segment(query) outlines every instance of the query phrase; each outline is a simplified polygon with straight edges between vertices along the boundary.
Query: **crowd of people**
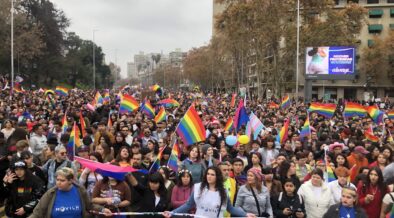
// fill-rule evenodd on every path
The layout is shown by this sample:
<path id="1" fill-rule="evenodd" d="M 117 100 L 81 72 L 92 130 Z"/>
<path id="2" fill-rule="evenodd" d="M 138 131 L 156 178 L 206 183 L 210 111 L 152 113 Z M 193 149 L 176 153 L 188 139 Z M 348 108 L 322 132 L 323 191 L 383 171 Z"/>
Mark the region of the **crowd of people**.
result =
<path id="1" fill-rule="evenodd" d="M 148 94 L 147 88 L 127 87 L 110 91 L 110 101 L 92 110 L 85 105 L 94 101 L 95 91 L 70 90 L 67 95 L 49 94 L 41 90 L 14 92 L 11 97 L 8 89 L 0 92 L 0 175 L 3 181 L 0 191 L 0 198 L 8 217 L 101 217 L 105 216 L 124 217 L 133 216 L 120 212 L 135 212 L 134 217 L 178 217 L 182 216 L 211 217 L 289 217 L 304 218 L 338 217 L 351 218 L 359 217 L 380 218 L 392 215 L 394 198 L 393 187 L 394 176 L 393 143 L 388 136 L 394 131 L 393 120 L 386 118 L 378 125 L 369 117 L 355 117 L 345 120 L 339 112 L 330 119 L 315 113 L 307 114 L 308 104 L 300 100 L 292 100 L 291 106 L 285 109 L 270 106 L 270 102 L 280 102 L 275 99 L 246 98 L 245 107 L 248 113 L 253 112 L 265 126 L 256 139 L 252 136 L 248 143 L 226 144 L 226 137 L 230 135 L 245 135 L 245 126 L 237 130 L 225 130 L 227 119 L 234 116 L 236 108 L 229 103 L 233 95 L 226 93 L 208 93 L 197 90 L 164 92 L 159 96 Z M 121 180 L 104 175 L 85 167 L 78 162 L 69 159 L 70 152 L 67 148 L 74 121 L 80 128 L 84 122 L 86 134 L 82 139 L 82 145 L 75 148 L 75 156 L 98 162 L 133 168 L 139 170 L 128 174 Z M 158 111 L 157 103 L 159 99 L 170 97 L 178 101 L 180 105 L 166 108 L 166 118 L 158 123 L 138 109 L 128 113 L 119 114 L 119 95 L 128 93 L 140 102 L 147 98 Z M 186 146 L 176 133 L 177 125 L 191 104 L 193 104 L 206 130 L 206 140 Z M 178 172 L 167 166 L 175 141 L 181 149 L 178 162 Z M 278 142 L 277 137 L 286 120 L 290 121 L 286 139 L 282 144 Z M 308 115 L 312 133 L 308 137 L 300 138 L 300 132 Z M 371 128 L 380 141 L 374 143 L 365 138 L 364 132 Z M 378 104 L 382 111 L 388 112 L 392 105 L 388 102 Z M 160 167 L 153 171 L 151 166 L 159 157 Z M 64 125 L 63 117 L 67 117 L 68 128 L 63 129 Z M 343 106 L 343 102 L 337 102 L 339 111 Z M 359 102 L 370 106 L 373 102 Z"/>

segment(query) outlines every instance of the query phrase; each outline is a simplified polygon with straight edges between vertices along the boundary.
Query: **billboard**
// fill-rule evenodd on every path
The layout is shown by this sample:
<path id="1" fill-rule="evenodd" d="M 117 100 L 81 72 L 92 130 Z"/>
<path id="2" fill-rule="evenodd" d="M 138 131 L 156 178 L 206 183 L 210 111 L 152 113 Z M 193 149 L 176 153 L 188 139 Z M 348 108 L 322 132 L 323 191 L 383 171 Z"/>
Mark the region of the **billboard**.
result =
<path id="1" fill-rule="evenodd" d="M 305 77 L 306 79 L 321 80 L 350 80 L 354 79 L 356 74 L 355 69 L 355 58 L 356 52 L 354 47 L 340 46 L 333 47 L 306 47 L 306 62 Z"/>

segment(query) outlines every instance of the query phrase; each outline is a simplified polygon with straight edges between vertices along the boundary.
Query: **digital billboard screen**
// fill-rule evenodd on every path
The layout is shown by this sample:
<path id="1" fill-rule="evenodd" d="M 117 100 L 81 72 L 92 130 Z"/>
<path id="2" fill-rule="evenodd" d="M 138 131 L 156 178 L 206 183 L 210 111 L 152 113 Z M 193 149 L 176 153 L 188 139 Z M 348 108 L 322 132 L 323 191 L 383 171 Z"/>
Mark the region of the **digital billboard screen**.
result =
<path id="1" fill-rule="evenodd" d="M 305 77 L 306 79 L 327 80 L 351 80 L 355 78 L 355 58 L 356 52 L 354 47 L 340 46 L 336 46 L 332 47 L 306 47 L 306 62 Z"/>

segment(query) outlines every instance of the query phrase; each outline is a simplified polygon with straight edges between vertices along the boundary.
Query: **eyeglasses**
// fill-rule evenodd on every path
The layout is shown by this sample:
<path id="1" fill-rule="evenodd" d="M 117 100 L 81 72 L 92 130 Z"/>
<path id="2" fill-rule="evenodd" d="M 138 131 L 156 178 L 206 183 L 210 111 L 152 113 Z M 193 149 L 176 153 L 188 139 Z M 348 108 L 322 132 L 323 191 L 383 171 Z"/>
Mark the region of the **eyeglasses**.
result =
<path id="1" fill-rule="evenodd" d="M 68 153 L 66 152 L 61 152 L 58 154 L 62 155 L 66 155 Z"/>

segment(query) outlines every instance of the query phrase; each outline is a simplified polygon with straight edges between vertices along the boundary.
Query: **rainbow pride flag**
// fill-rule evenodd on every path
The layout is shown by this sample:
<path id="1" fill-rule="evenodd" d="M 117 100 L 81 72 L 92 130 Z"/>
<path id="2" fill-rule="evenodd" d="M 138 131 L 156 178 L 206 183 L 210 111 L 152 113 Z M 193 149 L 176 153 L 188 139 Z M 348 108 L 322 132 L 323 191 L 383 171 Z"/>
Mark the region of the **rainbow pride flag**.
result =
<path id="1" fill-rule="evenodd" d="M 281 107 L 282 109 L 286 109 L 286 108 L 290 107 L 291 103 L 290 99 L 288 95 L 286 95 L 286 96 L 282 98 Z"/>
<path id="2" fill-rule="evenodd" d="M 69 140 L 66 147 L 67 149 L 67 154 L 70 160 L 74 160 L 75 148 L 76 146 L 77 148 L 81 146 L 81 141 L 79 137 L 79 130 L 77 124 L 76 126 L 76 122 L 74 122 L 72 130 L 70 136 Z"/>
<path id="3" fill-rule="evenodd" d="M 387 114 L 388 118 L 394 120 L 394 110 L 391 110 L 387 112 Z"/>
<path id="4" fill-rule="evenodd" d="M 131 112 L 135 110 L 139 107 L 139 103 L 131 96 L 127 94 L 124 94 L 122 98 L 122 100 L 120 104 L 120 108 L 119 111 L 121 114 Z"/>
<path id="5" fill-rule="evenodd" d="M 302 139 L 306 137 L 309 137 L 311 135 L 310 126 L 309 118 L 309 114 L 308 114 L 304 124 L 300 132 L 300 138 Z"/>
<path id="6" fill-rule="evenodd" d="M 95 106 L 102 105 L 104 102 L 104 100 L 99 91 L 97 91 L 95 95 L 94 102 L 95 102 Z"/>
<path id="7" fill-rule="evenodd" d="M 278 109 L 279 107 L 279 105 L 272 101 L 270 103 L 269 101 L 268 107 L 271 109 Z"/>
<path id="8" fill-rule="evenodd" d="M 156 85 L 151 86 L 151 90 L 156 92 L 156 91 L 160 89 L 160 86 L 158 84 L 154 84 Z"/>
<path id="9" fill-rule="evenodd" d="M 206 131 L 198 114 L 194 107 L 195 106 L 191 106 L 182 119 L 178 125 L 176 132 L 181 138 L 184 143 L 185 146 L 190 145 L 201 141 L 205 141 L 206 137 Z"/>
<path id="10" fill-rule="evenodd" d="M 331 118 L 334 114 L 336 109 L 336 105 L 334 104 L 327 104 L 314 102 L 313 104 L 312 102 L 308 110 L 310 112 L 316 112 L 316 113 L 321 115 L 327 118 Z"/>
<path id="11" fill-rule="evenodd" d="M 67 111 L 66 111 L 63 117 L 61 123 L 62 121 L 62 133 L 65 133 L 67 131 L 68 127 L 67 115 Z"/>
<path id="12" fill-rule="evenodd" d="M 149 170 L 149 173 L 153 173 L 157 171 L 160 167 L 160 161 L 162 157 L 163 153 L 163 152 L 167 146 L 167 145 L 163 147 L 162 148 L 159 152 L 156 159 L 151 166 Z"/>
<path id="13" fill-rule="evenodd" d="M 180 151 L 178 143 L 175 143 L 173 146 L 171 154 L 169 159 L 167 163 L 167 166 L 173 170 L 174 172 L 178 172 L 178 162 L 180 154 Z"/>
<path id="14" fill-rule="evenodd" d="M 108 89 L 106 89 L 104 93 L 103 102 L 103 104 L 107 104 L 106 105 L 110 103 L 110 94 Z"/>
<path id="15" fill-rule="evenodd" d="M 46 95 L 50 94 L 55 95 L 55 92 L 51 89 L 49 89 L 45 91 L 44 94 L 45 95 Z"/>
<path id="16" fill-rule="evenodd" d="M 232 96 L 230 104 L 230 106 L 232 109 L 235 105 L 236 98 L 237 94 L 235 93 L 233 93 Z"/>
<path id="17" fill-rule="evenodd" d="M 285 123 L 284 124 L 284 125 L 278 134 L 276 138 L 276 141 L 280 144 L 284 144 L 284 143 L 288 137 L 288 130 L 290 122 L 290 119 L 287 119 Z"/>
<path id="18" fill-rule="evenodd" d="M 379 142 L 379 137 L 375 136 L 373 133 L 372 129 L 367 129 L 369 130 L 365 130 L 364 133 L 365 139 L 366 139 L 372 142 Z"/>
<path id="19" fill-rule="evenodd" d="M 161 107 L 159 112 L 158 113 L 155 117 L 154 119 L 155 123 L 158 123 L 165 120 L 166 118 L 166 112 L 164 107 Z"/>
<path id="20" fill-rule="evenodd" d="M 161 105 L 162 105 L 167 108 L 170 107 L 176 107 L 180 106 L 179 102 L 178 102 L 174 99 L 166 98 L 168 99 L 164 99 L 160 101 L 156 104 Z"/>
<path id="21" fill-rule="evenodd" d="M 233 118 L 232 117 L 228 117 L 230 118 L 228 119 L 224 128 L 224 131 L 229 131 L 230 132 L 233 128 Z"/>
<path id="22" fill-rule="evenodd" d="M 61 96 L 66 96 L 68 95 L 68 91 L 70 91 L 66 88 L 61 86 L 57 86 L 55 90 L 56 94 L 60 95 Z"/>
<path id="23" fill-rule="evenodd" d="M 141 107 L 141 111 L 145 114 L 151 119 L 153 119 L 155 116 L 155 111 L 151 104 L 149 100 L 146 100 Z"/>
<path id="24" fill-rule="evenodd" d="M 17 86 L 14 86 L 14 92 L 19 93 L 24 93 L 24 91 L 21 87 Z"/>
<path id="25" fill-rule="evenodd" d="M 357 103 L 351 102 L 347 102 L 345 106 L 344 113 L 344 117 L 349 118 L 356 116 L 363 117 L 365 117 L 367 113 L 366 109 L 361 105 Z"/>
<path id="26" fill-rule="evenodd" d="M 86 124 L 82 114 L 82 112 L 80 112 L 79 118 L 81 129 L 81 133 L 83 139 L 87 134 L 86 131 Z"/>
<path id="27" fill-rule="evenodd" d="M 327 165 L 326 170 L 327 168 L 328 182 L 328 183 L 336 180 L 336 178 L 333 170 L 330 165 Z"/>
<path id="28" fill-rule="evenodd" d="M 383 121 L 383 117 L 384 113 L 381 111 L 379 109 L 376 105 L 372 105 L 374 106 L 369 106 L 365 107 L 366 110 L 369 115 L 373 120 L 374 122 L 378 124 L 382 122 Z"/>

